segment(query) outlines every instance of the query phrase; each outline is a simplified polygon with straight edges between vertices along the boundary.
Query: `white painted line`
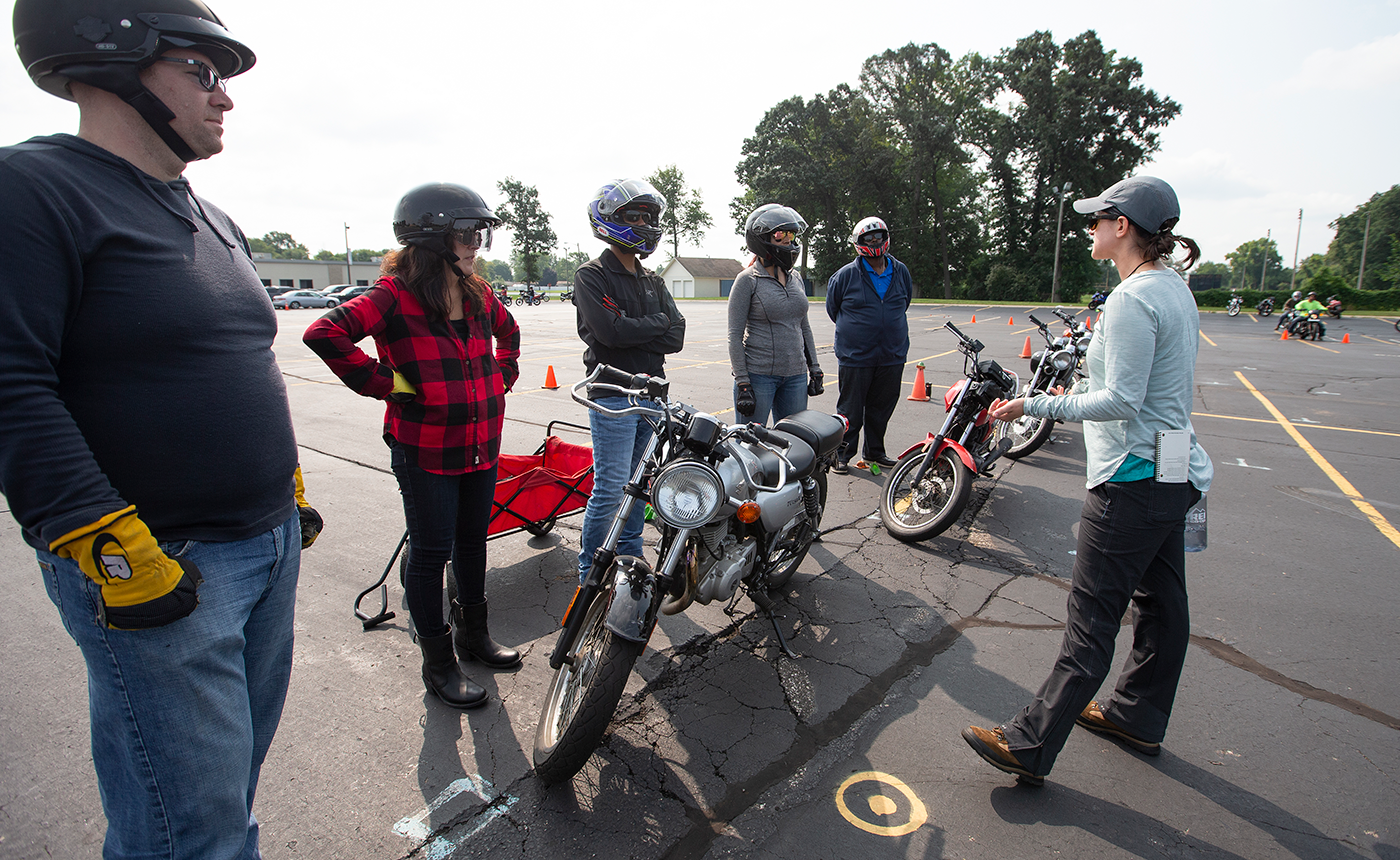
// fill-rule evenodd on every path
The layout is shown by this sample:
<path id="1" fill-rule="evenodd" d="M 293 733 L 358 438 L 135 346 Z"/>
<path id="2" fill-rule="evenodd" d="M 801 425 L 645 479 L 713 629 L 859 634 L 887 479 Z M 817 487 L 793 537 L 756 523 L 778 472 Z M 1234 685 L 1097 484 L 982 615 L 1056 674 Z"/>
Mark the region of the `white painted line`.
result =
<path id="1" fill-rule="evenodd" d="M 505 802 L 491 807 L 478 817 L 470 828 L 453 836 L 438 836 L 427 842 L 435 829 L 427 823 L 431 815 L 452 799 L 464 793 L 469 793 L 489 804 L 496 800 L 491 783 L 477 774 L 451 782 L 423 809 L 413 815 L 402 818 L 393 827 L 394 832 L 411 840 L 419 845 L 428 842 L 422 856 L 431 860 L 442 860 L 452 854 L 457 847 L 492 821 L 509 810 L 519 799 L 507 795 Z"/>
<path id="2" fill-rule="evenodd" d="M 1237 465 L 1241 467 L 1268 471 L 1272 470 L 1268 467 L 1256 466 L 1249 465 L 1243 458 L 1237 458 L 1237 462 L 1233 465 Z"/>

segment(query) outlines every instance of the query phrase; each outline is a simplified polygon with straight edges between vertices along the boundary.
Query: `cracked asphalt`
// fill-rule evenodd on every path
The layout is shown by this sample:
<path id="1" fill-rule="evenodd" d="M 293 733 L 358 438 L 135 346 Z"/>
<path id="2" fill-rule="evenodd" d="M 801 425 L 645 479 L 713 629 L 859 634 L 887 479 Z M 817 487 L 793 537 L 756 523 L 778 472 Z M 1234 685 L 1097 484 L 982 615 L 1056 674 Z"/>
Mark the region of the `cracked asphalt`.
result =
<path id="1" fill-rule="evenodd" d="M 860 471 L 832 477 L 823 535 L 789 586 L 779 620 L 798 659 L 782 657 L 767 619 L 743 598 L 731 617 L 716 603 L 663 619 L 634 671 L 605 742 L 572 784 L 547 790 L 531 773 L 531 748 L 558 622 L 573 592 L 579 517 L 565 518 L 547 536 L 507 535 L 489 544 L 492 633 L 527 652 L 524 668 L 509 674 L 469 669 L 495 700 L 480 711 L 454 712 L 424 693 L 395 577 L 390 575 L 391 622 L 365 632 L 350 611 L 355 596 L 383 572 L 404 525 L 380 430 L 381 406 L 345 390 L 299 341 L 316 311 L 283 312 L 276 350 L 288 384 L 310 501 L 328 520 L 325 534 L 304 557 L 298 603 L 296 655 L 288 706 L 262 778 L 256 809 L 268 858 L 650 858 L 1045 857 L 1400 858 L 1400 600 L 1398 596 L 1400 338 L 1388 320 L 1343 318 L 1321 344 L 1277 341 L 1270 320 L 1205 314 L 1197 381 L 1195 429 L 1216 463 L 1208 551 L 1188 558 L 1194 637 L 1162 756 L 1152 760 L 1090 733 L 1075 731 L 1044 788 L 1028 789 L 984 765 L 957 736 L 962 726 L 1000 723 L 1031 698 L 1058 650 L 1084 480 L 1080 427 L 1062 424 L 1044 449 L 977 481 L 968 513 L 945 535 L 912 545 L 890 539 L 874 514 L 882 480 Z M 90 758 L 83 663 L 39 584 L 33 559 L 8 516 L 0 526 L 0 560 L 11 588 L 0 701 L 0 858 L 98 858 L 104 826 Z M 946 319 L 988 344 L 985 354 L 1024 374 L 1025 307 L 914 306 L 910 362 L 924 360 L 935 403 L 900 402 L 886 440 L 893 451 L 914 443 L 941 421 L 940 392 L 961 374 Z M 513 308 L 523 328 L 522 379 L 508 401 L 505 451 L 530 454 L 553 419 L 587 423 L 566 392 L 537 389 L 550 365 L 564 387 L 583 375 L 571 305 Z M 688 347 L 669 366 L 673 394 L 714 412 L 730 405 L 723 303 L 687 301 Z M 829 379 L 834 379 L 830 323 L 817 303 L 810 314 Z M 812 407 L 835 409 L 834 384 Z"/>

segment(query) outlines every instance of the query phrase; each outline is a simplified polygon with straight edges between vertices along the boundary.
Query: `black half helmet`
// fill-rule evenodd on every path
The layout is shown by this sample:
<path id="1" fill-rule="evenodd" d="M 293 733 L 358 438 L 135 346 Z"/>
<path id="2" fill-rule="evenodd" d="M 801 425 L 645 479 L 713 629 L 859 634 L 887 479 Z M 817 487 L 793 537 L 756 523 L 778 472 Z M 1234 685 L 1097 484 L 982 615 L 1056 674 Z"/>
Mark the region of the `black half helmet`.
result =
<path id="1" fill-rule="evenodd" d="M 116 94 L 133 107 L 175 153 L 188 163 L 198 157 L 168 124 L 175 115 L 139 81 L 139 71 L 155 62 L 160 55 L 174 48 L 194 49 L 208 56 L 221 78 L 230 78 L 253 67 L 256 57 L 248 47 L 231 36 L 215 13 L 200 0 L 17 0 L 12 14 L 15 45 L 25 69 L 36 85 L 50 94 L 72 101 L 69 83 L 74 80 Z"/>
<path id="2" fill-rule="evenodd" d="M 418 246 L 433 251 L 454 264 L 457 259 L 451 250 L 451 235 L 453 231 L 474 229 L 483 231 L 480 248 L 490 250 L 493 229 L 502 222 L 481 196 L 471 189 L 461 185 L 449 183 L 429 183 L 412 189 L 401 198 L 395 210 L 393 228 L 396 238 L 401 244 Z"/>

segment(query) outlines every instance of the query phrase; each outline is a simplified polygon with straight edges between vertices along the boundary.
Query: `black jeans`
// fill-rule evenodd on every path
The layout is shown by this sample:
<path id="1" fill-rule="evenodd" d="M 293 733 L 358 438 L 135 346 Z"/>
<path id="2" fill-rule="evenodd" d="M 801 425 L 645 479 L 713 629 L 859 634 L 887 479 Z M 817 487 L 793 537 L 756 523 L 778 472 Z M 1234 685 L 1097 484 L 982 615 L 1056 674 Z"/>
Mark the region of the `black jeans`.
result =
<path id="1" fill-rule="evenodd" d="M 850 425 L 837 454 L 842 462 L 848 461 L 854 456 L 861 429 L 865 428 L 864 456 L 868 459 L 887 455 L 884 445 L 885 432 L 897 404 L 902 385 L 903 364 L 874 367 L 853 367 L 845 365 L 838 365 L 838 394 L 837 411 L 846 417 Z"/>
<path id="2" fill-rule="evenodd" d="M 1106 482 L 1090 489 L 1083 508 L 1064 636 L 1059 657 L 1032 703 L 1004 726 L 1009 747 L 1026 768 L 1038 775 L 1048 774 L 1083 708 L 1094 698 L 1108 673 L 1121 620 L 1131 602 L 1134 641 L 1111 698 L 1100 698 L 1106 716 L 1134 736 L 1149 742 L 1160 742 L 1165 733 L 1189 642 L 1190 624 L 1184 565 L 1184 516 L 1201 495 L 1190 483 L 1164 483 L 1148 479 L 1131 482 Z"/>
<path id="3" fill-rule="evenodd" d="M 459 602 L 466 606 L 485 600 L 486 540 L 496 481 L 497 467 L 458 475 L 441 475 L 425 471 L 414 462 L 401 445 L 391 445 L 391 466 L 400 486 L 410 540 L 404 588 L 415 629 L 422 638 L 441 635 L 448 631 L 442 615 L 445 565 L 450 556 L 453 562 Z"/>

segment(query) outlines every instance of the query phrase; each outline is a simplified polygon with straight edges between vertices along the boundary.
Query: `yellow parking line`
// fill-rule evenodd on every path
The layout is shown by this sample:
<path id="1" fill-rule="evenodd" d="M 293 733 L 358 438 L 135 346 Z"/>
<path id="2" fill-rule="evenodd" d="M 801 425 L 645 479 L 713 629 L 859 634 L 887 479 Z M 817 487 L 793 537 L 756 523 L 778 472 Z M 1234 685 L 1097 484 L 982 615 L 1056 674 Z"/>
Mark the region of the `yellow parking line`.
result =
<path id="1" fill-rule="evenodd" d="M 1373 337 L 1373 336 L 1358 333 L 1360 337 L 1365 337 L 1372 340 L 1389 345 L 1394 345 L 1395 342 L 1394 339 L 1390 340 L 1385 340 Z"/>
<path id="2" fill-rule="evenodd" d="M 1340 351 L 1321 346 L 1317 344 L 1306 341 L 1302 341 L 1303 345 L 1313 346 L 1311 347 L 1322 349 L 1336 354 L 1340 354 Z"/>
<path id="3" fill-rule="evenodd" d="M 1357 428 L 1315 424 L 1306 424 L 1309 429 L 1327 430 L 1396 437 L 1400 437 L 1400 433 L 1384 431 L 1369 430 Z M 1191 416 L 1271 424 L 1277 423 L 1271 419 L 1265 419 L 1197 412 L 1193 412 Z"/>
<path id="4" fill-rule="evenodd" d="M 923 358 L 915 359 L 905 362 L 905 366 L 911 366 L 919 363 L 952 354 L 958 350 L 954 349 L 941 353 Z"/>
<path id="5" fill-rule="evenodd" d="M 1400 533 L 1374 506 L 1369 503 L 1341 473 L 1337 470 L 1309 443 L 1289 420 L 1256 388 L 1239 371 L 1234 374 L 1265 407 L 1280 425 L 1381 533 L 1400 549 Z"/>
<path id="6" fill-rule="evenodd" d="M 1218 348 L 1218 344 L 1217 344 L 1203 332 L 1199 332 L 1200 336 L 1208 342 L 1209 344 Z"/>

